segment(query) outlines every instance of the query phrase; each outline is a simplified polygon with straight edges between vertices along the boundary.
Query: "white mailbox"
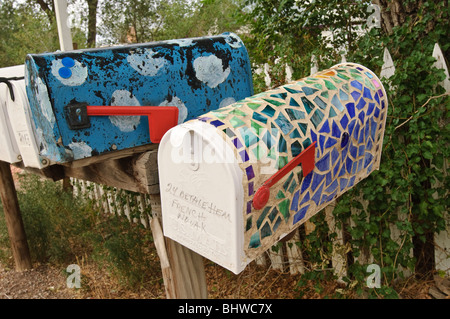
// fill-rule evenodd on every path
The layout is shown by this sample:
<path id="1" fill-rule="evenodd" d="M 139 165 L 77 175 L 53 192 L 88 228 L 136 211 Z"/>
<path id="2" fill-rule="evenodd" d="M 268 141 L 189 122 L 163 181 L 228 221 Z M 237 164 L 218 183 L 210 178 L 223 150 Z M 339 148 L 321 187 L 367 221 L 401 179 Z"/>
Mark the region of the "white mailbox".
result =
<path id="1" fill-rule="evenodd" d="M 51 163 L 42 160 L 39 154 L 39 146 L 36 141 L 35 130 L 30 114 L 30 107 L 26 91 L 26 87 L 24 77 L 24 65 L 19 65 L 0 69 L 0 130 L 1 134 L 0 141 L 0 160 L 12 163 L 23 161 L 25 166 L 37 168 L 42 168 Z"/>
<path id="2" fill-rule="evenodd" d="M 165 134 L 159 147 L 158 160 L 164 235 L 235 273 L 242 272 L 246 265 L 379 167 L 381 155 L 387 110 L 387 97 L 381 82 L 373 72 L 363 66 L 351 62 L 338 65 L 309 77 L 245 99 L 223 108 L 212 111 L 198 118 L 174 127 Z"/>

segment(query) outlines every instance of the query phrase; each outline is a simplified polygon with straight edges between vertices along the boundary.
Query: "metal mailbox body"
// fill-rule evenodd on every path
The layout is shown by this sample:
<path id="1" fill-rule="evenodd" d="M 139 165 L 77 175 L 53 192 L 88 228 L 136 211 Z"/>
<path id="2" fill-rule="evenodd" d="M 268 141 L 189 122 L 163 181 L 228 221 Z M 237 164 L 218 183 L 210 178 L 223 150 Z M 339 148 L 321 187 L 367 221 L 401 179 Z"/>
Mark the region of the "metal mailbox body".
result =
<path id="1" fill-rule="evenodd" d="M 165 134 L 159 146 L 158 160 L 164 234 L 211 260 L 236 273 L 242 272 L 246 265 L 327 205 L 379 168 L 387 111 L 387 99 L 385 91 L 380 81 L 373 72 L 361 65 L 350 63 L 345 63 L 275 89 L 249 97 L 227 107 L 212 111 L 198 118 L 174 127 Z M 268 184 L 270 188 L 266 198 L 258 195 Z M 276 173 L 279 178 L 273 184 L 268 183 Z M 299 158 L 304 161 L 299 165 L 291 165 Z"/>
<path id="2" fill-rule="evenodd" d="M 110 152 L 150 144 L 148 121 L 138 116 L 103 116 L 89 117 L 89 121 L 78 127 L 70 126 L 71 114 L 68 106 L 75 105 L 110 106 L 176 106 L 179 111 L 178 123 L 195 118 L 204 113 L 252 95 L 252 81 L 250 63 L 245 46 L 235 34 L 227 33 L 218 36 L 177 40 L 102 48 L 30 55 L 26 59 L 26 88 L 36 132 L 40 155 L 52 163 L 64 163 Z M 86 118 L 86 114 L 80 114 L 79 119 Z"/>

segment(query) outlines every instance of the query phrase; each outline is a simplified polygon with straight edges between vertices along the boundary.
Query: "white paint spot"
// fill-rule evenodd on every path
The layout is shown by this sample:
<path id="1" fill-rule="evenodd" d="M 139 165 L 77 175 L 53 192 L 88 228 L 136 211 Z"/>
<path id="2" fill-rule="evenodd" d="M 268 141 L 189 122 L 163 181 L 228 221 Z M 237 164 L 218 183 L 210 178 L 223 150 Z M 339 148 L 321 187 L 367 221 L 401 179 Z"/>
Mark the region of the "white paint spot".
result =
<path id="1" fill-rule="evenodd" d="M 92 148 L 84 142 L 73 142 L 68 145 L 69 147 L 73 152 L 74 159 L 79 159 L 88 157 L 92 156 Z"/>
<path id="2" fill-rule="evenodd" d="M 240 48 L 243 44 L 242 40 L 237 35 L 233 33 L 229 33 L 225 38 L 225 40 L 227 43 L 229 45 L 234 48 Z"/>
<path id="3" fill-rule="evenodd" d="M 172 44 L 179 45 L 181 47 L 187 47 L 192 45 L 193 44 L 193 40 L 191 39 L 179 39 L 175 40 L 171 40 L 167 41 L 168 44 Z"/>
<path id="4" fill-rule="evenodd" d="M 140 122 L 140 116 L 109 116 L 111 123 L 117 127 L 123 132 L 129 132 L 134 131 Z M 136 97 L 132 95 L 129 91 L 125 90 L 117 90 L 112 93 L 111 104 L 113 106 L 140 106 L 140 104 Z"/>
<path id="5" fill-rule="evenodd" d="M 232 104 L 236 102 L 236 101 L 233 97 L 230 97 L 223 99 L 220 104 L 219 107 L 220 108 L 222 108 Z"/>
<path id="6" fill-rule="evenodd" d="M 177 97 L 174 96 L 170 102 L 167 100 L 166 100 L 159 104 L 159 106 L 176 106 L 179 110 L 178 120 L 178 124 L 183 123 L 187 117 L 188 111 L 185 105 L 182 101 L 182 100 Z"/>
<path id="7" fill-rule="evenodd" d="M 196 77 L 201 81 L 207 84 L 209 87 L 214 88 L 221 83 L 224 82 L 230 73 L 230 69 L 229 67 L 225 70 L 223 70 L 223 65 L 222 60 L 214 55 L 212 55 L 205 57 L 199 57 L 194 60 L 193 66 L 196 73 Z"/>
<path id="8" fill-rule="evenodd" d="M 47 87 L 43 82 L 39 76 L 36 80 L 37 84 L 37 100 L 38 100 L 41 111 L 41 112 L 50 124 L 52 128 L 53 128 L 56 121 L 51 104 L 49 100 L 49 95 L 47 89 Z"/>
<path id="9" fill-rule="evenodd" d="M 78 86 L 84 83 L 86 80 L 88 72 L 87 71 L 87 67 L 83 66 L 79 61 L 74 60 L 74 66 L 69 68 L 71 72 L 71 76 L 67 78 L 60 77 L 59 70 L 64 67 L 65 67 L 62 63 L 62 59 L 52 60 L 51 73 L 63 84 L 67 86 Z"/>
<path id="10" fill-rule="evenodd" d="M 145 49 L 138 53 L 132 54 L 127 57 L 127 60 L 131 66 L 135 70 L 142 75 L 147 76 L 154 76 L 162 69 L 163 69 L 167 61 L 166 59 L 161 57 L 153 58 L 153 56 L 158 53 L 150 49 Z"/>

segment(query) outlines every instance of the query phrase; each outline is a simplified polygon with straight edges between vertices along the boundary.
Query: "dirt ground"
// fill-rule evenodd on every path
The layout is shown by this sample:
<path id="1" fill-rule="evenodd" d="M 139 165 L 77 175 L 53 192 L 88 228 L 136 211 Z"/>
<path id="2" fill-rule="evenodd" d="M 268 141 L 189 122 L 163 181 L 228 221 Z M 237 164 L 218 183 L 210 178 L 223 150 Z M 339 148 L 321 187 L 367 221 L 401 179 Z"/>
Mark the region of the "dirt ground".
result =
<path id="1" fill-rule="evenodd" d="M 0 266 L 0 299 L 166 299 L 162 278 L 154 278 L 151 282 L 145 283 L 139 288 L 132 289 L 121 286 L 118 282 L 105 271 L 98 270 L 96 266 L 86 265 L 81 265 L 81 289 L 67 287 L 67 274 L 64 268 L 40 264 L 29 270 L 20 272 Z M 205 267 L 208 289 L 208 299 L 313 299 L 336 298 L 336 291 L 344 291 L 343 286 L 334 281 L 322 282 L 320 290 L 312 283 L 302 287 L 297 287 L 301 275 L 291 275 L 278 270 L 270 269 L 251 264 L 240 274 L 236 275 L 210 262 L 205 262 Z M 450 299 L 450 294 L 446 293 L 434 280 L 421 280 L 411 279 L 395 287 L 401 298 L 406 299 Z M 353 293 L 348 293 L 340 296 L 351 299 L 362 298 Z"/>

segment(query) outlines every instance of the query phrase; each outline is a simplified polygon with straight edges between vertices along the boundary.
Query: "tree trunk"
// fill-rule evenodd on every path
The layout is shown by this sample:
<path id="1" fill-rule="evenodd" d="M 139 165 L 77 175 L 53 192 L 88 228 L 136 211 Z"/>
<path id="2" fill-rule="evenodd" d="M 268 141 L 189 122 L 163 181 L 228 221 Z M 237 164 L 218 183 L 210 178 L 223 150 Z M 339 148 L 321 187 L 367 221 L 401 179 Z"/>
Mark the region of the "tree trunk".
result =
<path id="1" fill-rule="evenodd" d="M 88 47 L 92 48 L 96 46 L 96 35 L 97 31 L 96 26 L 97 14 L 98 0 L 86 0 L 88 5 L 88 34 L 87 41 Z"/>

